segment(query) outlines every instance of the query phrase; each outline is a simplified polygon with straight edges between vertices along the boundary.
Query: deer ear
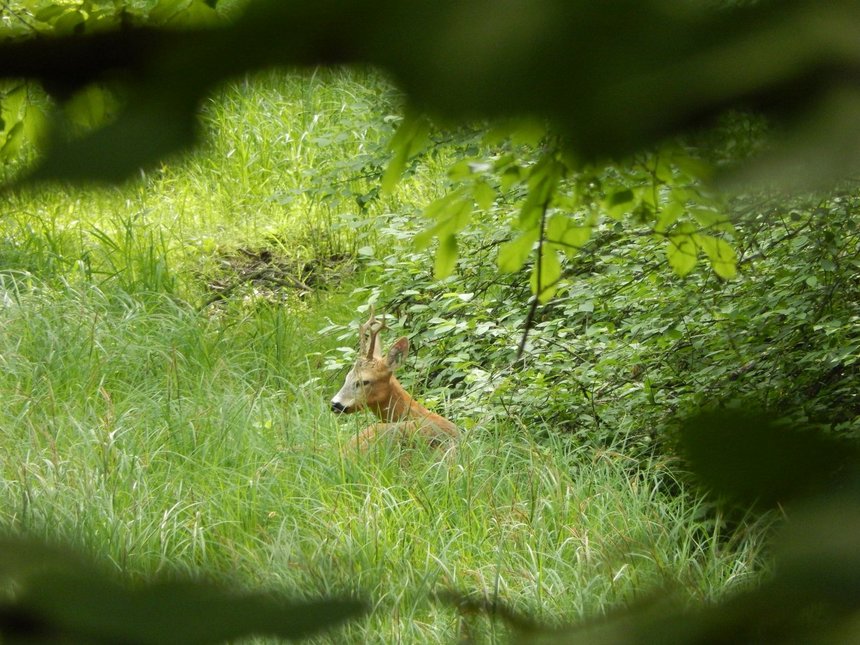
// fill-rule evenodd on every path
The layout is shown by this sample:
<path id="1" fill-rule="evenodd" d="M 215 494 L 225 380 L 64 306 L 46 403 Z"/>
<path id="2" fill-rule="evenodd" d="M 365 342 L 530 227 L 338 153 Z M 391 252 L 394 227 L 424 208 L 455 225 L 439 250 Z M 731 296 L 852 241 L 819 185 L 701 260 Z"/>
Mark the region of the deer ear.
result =
<path id="1" fill-rule="evenodd" d="M 407 337 L 401 337 L 393 344 L 389 350 L 386 360 L 389 369 L 394 370 L 398 368 L 404 361 L 408 353 L 409 343 Z"/>

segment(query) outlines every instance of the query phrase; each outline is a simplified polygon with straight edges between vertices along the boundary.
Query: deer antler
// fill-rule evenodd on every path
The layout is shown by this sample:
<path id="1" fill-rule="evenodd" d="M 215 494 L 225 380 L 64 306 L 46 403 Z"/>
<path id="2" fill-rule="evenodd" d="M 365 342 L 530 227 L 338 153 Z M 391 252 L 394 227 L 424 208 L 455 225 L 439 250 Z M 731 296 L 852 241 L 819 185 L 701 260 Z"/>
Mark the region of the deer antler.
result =
<path id="1" fill-rule="evenodd" d="M 381 357 L 381 347 L 377 341 L 380 331 L 386 328 L 385 320 L 376 319 L 373 304 L 370 307 L 370 316 L 367 322 L 359 325 L 359 356 L 369 359 Z"/>

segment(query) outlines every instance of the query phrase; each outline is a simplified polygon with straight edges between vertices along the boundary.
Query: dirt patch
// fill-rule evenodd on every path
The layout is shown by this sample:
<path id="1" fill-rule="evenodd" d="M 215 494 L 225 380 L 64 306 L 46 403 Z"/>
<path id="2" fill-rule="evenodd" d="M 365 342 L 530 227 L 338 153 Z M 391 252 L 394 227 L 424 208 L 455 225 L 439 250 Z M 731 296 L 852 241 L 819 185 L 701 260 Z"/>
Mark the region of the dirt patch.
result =
<path id="1" fill-rule="evenodd" d="M 279 247 L 243 247 L 227 250 L 220 250 L 212 260 L 205 274 L 201 275 L 208 297 L 204 303 L 204 307 L 235 298 L 253 298 L 280 302 L 289 298 L 303 298 L 315 292 L 336 286 L 355 272 L 355 256 L 348 253 L 336 253 L 302 259 L 287 256 Z"/>

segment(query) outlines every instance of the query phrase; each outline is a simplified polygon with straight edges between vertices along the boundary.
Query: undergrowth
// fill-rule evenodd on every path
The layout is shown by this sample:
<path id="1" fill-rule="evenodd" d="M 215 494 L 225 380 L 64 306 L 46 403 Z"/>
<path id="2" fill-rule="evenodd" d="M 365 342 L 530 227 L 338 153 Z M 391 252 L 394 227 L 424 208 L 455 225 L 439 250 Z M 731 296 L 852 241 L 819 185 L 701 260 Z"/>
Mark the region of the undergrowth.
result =
<path id="1" fill-rule="evenodd" d="M 528 296 L 527 278 L 494 272 L 492 221 L 471 234 L 475 251 L 462 254 L 461 277 L 435 283 L 429 254 L 411 247 L 421 208 L 444 191 L 452 151 L 440 144 L 410 168 L 395 196 L 380 196 L 377 187 L 387 156 L 385 143 L 399 119 L 399 98 L 385 81 L 367 70 L 260 76 L 223 89 L 204 110 L 208 137 L 201 149 L 117 190 L 54 188 L 4 198 L 0 252 L 0 392 L 0 528 L 74 543 L 134 577 L 167 572 L 221 578 L 241 587 L 262 587 L 293 595 L 359 593 L 374 603 L 372 615 L 333 636 L 339 642 L 443 641 L 504 635 L 503 629 L 463 610 L 445 592 L 505 606 L 555 625 L 603 614 L 661 592 L 709 602 L 755 582 L 764 568 L 767 519 L 749 518 L 731 530 L 715 507 L 677 478 L 671 458 L 637 449 L 648 433 L 634 406 L 662 403 L 658 378 L 621 375 L 646 348 L 616 334 L 621 324 L 600 318 L 603 284 L 570 283 L 533 329 L 526 363 L 511 360 L 522 332 Z M 413 336 L 414 355 L 404 369 L 403 382 L 430 406 L 453 417 L 467 432 L 453 456 L 376 451 L 361 459 L 343 450 L 368 418 L 336 419 L 327 406 L 357 343 L 355 323 L 370 300 L 386 306 L 393 326 Z M 671 344 L 683 323 L 659 330 L 651 318 L 646 335 Z"/>

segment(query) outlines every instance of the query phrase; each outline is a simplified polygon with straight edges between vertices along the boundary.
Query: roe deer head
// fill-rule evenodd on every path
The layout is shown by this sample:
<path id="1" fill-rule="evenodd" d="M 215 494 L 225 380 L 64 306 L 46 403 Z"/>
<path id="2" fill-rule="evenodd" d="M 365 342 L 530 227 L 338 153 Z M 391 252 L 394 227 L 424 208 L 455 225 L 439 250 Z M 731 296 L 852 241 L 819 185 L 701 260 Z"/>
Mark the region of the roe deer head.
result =
<path id="1" fill-rule="evenodd" d="M 383 421 L 370 425 L 351 441 L 351 445 L 365 451 L 378 439 L 384 438 L 403 443 L 422 441 L 434 447 L 441 447 L 452 442 L 459 437 L 459 431 L 451 421 L 428 410 L 407 393 L 395 377 L 393 372 L 404 362 L 409 346 L 408 338 L 398 338 L 383 357 L 379 334 L 385 327 L 384 321 L 377 319 L 371 309 L 370 317 L 367 322 L 359 326 L 359 354 L 342 387 L 331 401 L 331 408 L 336 412 L 350 414 L 367 408 Z"/>

